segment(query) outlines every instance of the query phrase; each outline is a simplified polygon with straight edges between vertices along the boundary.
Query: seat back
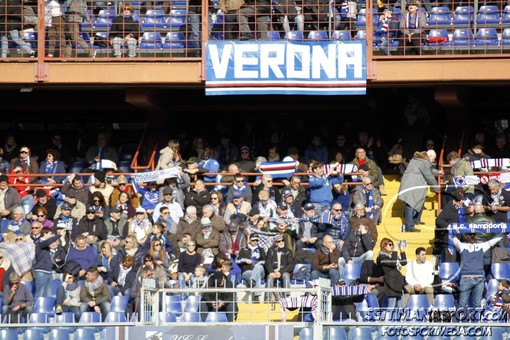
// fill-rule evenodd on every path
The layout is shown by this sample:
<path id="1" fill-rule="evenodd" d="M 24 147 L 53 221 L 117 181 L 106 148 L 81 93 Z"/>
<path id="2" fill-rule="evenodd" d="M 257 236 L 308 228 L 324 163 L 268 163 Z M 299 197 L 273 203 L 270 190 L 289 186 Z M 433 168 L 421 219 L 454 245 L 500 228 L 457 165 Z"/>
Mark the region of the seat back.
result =
<path id="1" fill-rule="evenodd" d="M 128 305 L 129 300 L 129 296 L 121 296 L 115 295 L 111 300 L 111 302 L 110 311 L 115 312 L 121 312 L 126 313 L 126 309 Z"/>
<path id="2" fill-rule="evenodd" d="M 185 9 L 172 9 L 169 14 L 168 20 L 167 21 L 167 25 L 171 28 L 176 28 L 178 29 L 187 24 L 186 23 L 187 14 Z"/>
<path id="3" fill-rule="evenodd" d="M 299 31 L 288 31 L 290 32 L 286 32 L 285 37 L 286 40 L 297 40 L 302 41 L 304 38 L 303 32 Z"/>
<path id="4" fill-rule="evenodd" d="M 455 303 L 454 296 L 451 294 L 436 294 L 434 298 L 433 307 L 441 311 L 454 309 L 455 307 Z"/>
<path id="5" fill-rule="evenodd" d="M 347 333 L 344 327 L 336 326 L 330 326 L 328 327 L 324 327 L 324 331 L 327 335 L 323 338 L 325 339 L 346 340 L 347 338 Z"/>
<path id="6" fill-rule="evenodd" d="M 165 322 L 177 322 L 177 315 L 171 312 L 160 312 L 159 314 L 159 318 L 160 322 L 164 323 Z"/>
<path id="7" fill-rule="evenodd" d="M 144 32 L 140 43 L 140 49 L 162 49 L 162 37 L 160 32 Z"/>
<path id="8" fill-rule="evenodd" d="M 123 322 L 127 322 L 127 317 L 125 312 L 118 312 L 110 311 L 106 316 L 104 322 L 115 323 Z"/>
<path id="9" fill-rule="evenodd" d="M 63 312 L 63 313 L 55 315 L 55 323 L 74 323 L 76 322 L 75 318 L 74 313 L 70 312 Z"/>
<path id="10" fill-rule="evenodd" d="M 333 40 L 349 40 L 351 39 L 351 35 L 350 31 L 346 30 L 337 30 L 333 32 L 333 37 L 332 35 Z"/>
<path id="11" fill-rule="evenodd" d="M 368 327 L 357 327 L 349 330 L 348 338 L 349 340 L 362 339 L 372 339 L 372 329 Z"/>
<path id="12" fill-rule="evenodd" d="M 18 331 L 16 328 L 3 328 L 5 329 L 0 329 L 0 339 L 7 340 L 19 340 Z"/>
<path id="13" fill-rule="evenodd" d="M 450 13 L 450 10 L 448 6 L 434 6 L 436 7 L 432 7 L 430 11 L 430 14 L 441 14 Z"/>
<path id="14" fill-rule="evenodd" d="M 180 315 L 182 313 L 182 309 L 183 307 L 181 295 L 166 295 L 165 297 L 164 295 L 165 310 L 163 311 Z"/>
<path id="15" fill-rule="evenodd" d="M 458 282 L 460 278 L 460 268 L 459 263 L 455 262 L 441 262 L 439 265 L 438 274 L 439 278 L 444 281 L 454 282 Z"/>
<path id="16" fill-rule="evenodd" d="M 192 312 L 184 312 L 181 316 L 180 322 L 201 322 L 200 318 L 200 314 L 196 311 Z"/>
<path id="17" fill-rule="evenodd" d="M 228 322 L 227 316 L 225 312 L 209 312 L 206 318 L 206 322 Z"/>
<path id="18" fill-rule="evenodd" d="M 53 314 L 55 305 L 56 299 L 55 297 L 38 297 L 35 302 L 35 304 L 33 309 L 33 313 L 49 313 Z"/>
<path id="19" fill-rule="evenodd" d="M 75 331 L 73 339 L 76 340 L 86 340 L 95 339 L 95 330 L 90 328 L 84 327 L 83 328 L 79 328 Z"/>
<path id="20" fill-rule="evenodd" d="M 49 323 L 49 315 L 51 314 L 46 313 L 33 312 L 29 315 L 29 319 L 28 322 L 31 323 Z"/>
<path id="21" fill-rule="evenodd" d="M 475 41 L 475 45 L 490 45 L 495 46 L 499 45 L 499 41 L 497 32 L 496 28 L 480 28 L 477 32 L 477 33 Z"/>
<path id="22" fill-rule="evenodd" d="M 299 340 L 313 340 L 313 328 L 311 327 L 303 327 L 299 332 Z"/>
<path id="23" fill-rule="evenodd" d="M 501 44 L 506 46 L 510 45 L 510 28 L 504 28 L 501 34 Z"/>
<path id="24" fill-rule="evenodd" d="M 474 7 L 472 6 L 457 6 L 454 13 L 453 18 L 453 22 L 454 26 L 457 25 L 469 25 L 473 23 L 474 15 Z"/>
<path id="25" fill-rule="evenodd" d="M 356 40 L 366 40 L 366 31 L 364 30 L 359 30 L 356 32 L 355 39 Z"/>
<path id="26" fill-rule="evenodd" d="M 469 46 L 473 44 L 474 43 L 473 34 L 472 30 L 469 28 L 456 28 L 453 33 L 452 44 L 454 46 Z"/>
<path id="27" fill-rule="evenodd" d="M 429 45 L 434 46 L 439 46 L 446 45 L 449 43 L 449 39 L 448 32 L 446 29 L 432 29 L 429 31 L 428 38 L 427 42 L 428 41 Z"/>
<path id="28" fill-rule="evenodd" d="M 502 262 L 498 262 L 496 263 L 492 263 L 491 268 L 491 273 L 493 277 L 494 278 L 499 280 L 500 279 L 509 279 L 510 281 L 510 264 L 508 263 Z"/>
<path id="29" fill-rule="evenodd" d="M 191 295 L 187 297 L 187 298 L 184 302 L 183 312 L 197 312 L 199 309 L 200 302 L 201 300 L 201 296 L 199 295 Z"/>
<path id="30" fill-rule="evenodd" d="M 342 277 L 346 282 L 346 284 L 350 284 L 353 280 L 358 279 L 360 278 L 361 270 L 362 263 L 358 263 L 352 262 L 346 264 L 343 270 Z"/>
<path id="31" fill-rule="evenodd" d="M 329 39 L 328 34 L 326 31 L 320 30 L 319 31 L 313 30 L 315 31 L 310 31 L 308 35 L 308 40 L 314 40 L 318 41 L 323 40 L 327 40 Z"/>
<path id="32" fill-rule="evenodd" d="M 433 14 L 431 13 L 427 21 L 429 27 L 440 26 L 448 26 L 451 24 L 451 20 L 452 18 L 450 13 L 439 13 Z"/>
<path id="33" fill-rule="evenodd" d="M 81 315 L 79 322 L 82 323 L 97 323 L 101 322 L 101 314 L 97 312 L 83 312 Z"/>
<path id="34" fill-rule="evenodd" d="M 71 337 L 71 330 L 67 328 L 53 328 L 50 333 L 49 338 L 52 340 L 69 340 Z"/>
<path id="35" fill-rule="evenodd" d="M 28 328 L 30 329 L 26 329 L 23 334 L 23 340 L 43 340 L 45 339 L 44 330 L 40 328 Z"/>

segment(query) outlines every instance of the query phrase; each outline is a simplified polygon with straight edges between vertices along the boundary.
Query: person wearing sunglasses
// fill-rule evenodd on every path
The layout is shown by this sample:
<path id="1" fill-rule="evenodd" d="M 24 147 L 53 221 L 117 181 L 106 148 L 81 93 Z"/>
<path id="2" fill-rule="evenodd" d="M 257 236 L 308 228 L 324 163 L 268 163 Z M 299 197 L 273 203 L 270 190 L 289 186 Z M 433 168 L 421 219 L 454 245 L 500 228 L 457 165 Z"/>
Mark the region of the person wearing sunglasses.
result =
<path id="1" fill-rule="evenodd" d="M 13 158 L 10 162 L 9 168 L 9 172 L 11 172 L 18 167 L 27 174 L 39 174 L 39 164 L 36 158 L 31 156 L 30 149 L 26 146 L 22 146 L 19 152 L 19 157 Z M 36 176 L 29 176 L 30 183 L 36 183 L 39 177 Z"/>
<path id="2" fill-rule="evenodd" d="M 388 299 L 388 303 L 387 308 L 403 308 L 403 288 L 405 285 L 405 279 L 401 272 L 401 267 L 407 264 L 407 260 L 403 245 L 399 242 L 399 248 L 400 256 L 394 248 L 394 244 L 392 240 L 388 238 L 383 238 L 380 243 L 380 252 L 377 258 L 377 265 L 381 267 L 383 273 L 384 279 L 385 294 Z"/>
<path id="3" fill-rule="evenodd" d="M 290 278 L 294 268 L 294 258 L 291 250 L 285 246 L 284 237 L 283 235 L 277 235 L 274 240 L 274 245 L 268 250 L 265 263 L 265 267 L 267 276 L 266 282 L 268 288 L 277 287 L 286 288 L 290 288 Z M 288 293 L 284 294 L 288 296 Z"/>

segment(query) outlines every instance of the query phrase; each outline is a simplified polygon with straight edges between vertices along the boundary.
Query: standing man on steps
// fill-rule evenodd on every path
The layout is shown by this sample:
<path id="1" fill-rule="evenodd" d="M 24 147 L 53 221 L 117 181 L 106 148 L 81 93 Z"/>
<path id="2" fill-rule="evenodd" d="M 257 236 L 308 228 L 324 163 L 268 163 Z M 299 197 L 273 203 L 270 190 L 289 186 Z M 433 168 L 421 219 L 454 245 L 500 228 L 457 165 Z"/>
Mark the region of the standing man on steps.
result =
<path id="1" fill-rule="evenodd" d="M 398 194 L 398 198 L 405 203 L 405 222 L 403 231 L 408 232 L 419 232 L 422 230 L 416 229 L 414 221 L 419 220 L 423 211 L 425 200 L 428 190 L 429 185 L 436 194 L 439 190 L 437 180 L 432 170 L 430 159 L 426 151 L 420 152 L 417 151 L 409 163 L 402 178 Z"/>

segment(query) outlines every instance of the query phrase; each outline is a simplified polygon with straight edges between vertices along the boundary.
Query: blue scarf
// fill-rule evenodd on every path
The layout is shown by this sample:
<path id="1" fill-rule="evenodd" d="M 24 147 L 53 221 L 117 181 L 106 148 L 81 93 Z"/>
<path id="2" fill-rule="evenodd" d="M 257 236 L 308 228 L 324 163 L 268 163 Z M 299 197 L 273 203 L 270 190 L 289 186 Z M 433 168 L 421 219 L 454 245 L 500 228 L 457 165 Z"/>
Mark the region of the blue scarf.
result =
<path id="1" fill-rule="evenodd" d="M 503 222 L 479 222 L 477 223 L 452 223 L 448 225 L 448 250 L 451 254 L 455 254 L 455 249 L 453 243 L 453 238 L 455 233 L 497 233 L 495 234 L 507 233 L 507 223 Z"/>

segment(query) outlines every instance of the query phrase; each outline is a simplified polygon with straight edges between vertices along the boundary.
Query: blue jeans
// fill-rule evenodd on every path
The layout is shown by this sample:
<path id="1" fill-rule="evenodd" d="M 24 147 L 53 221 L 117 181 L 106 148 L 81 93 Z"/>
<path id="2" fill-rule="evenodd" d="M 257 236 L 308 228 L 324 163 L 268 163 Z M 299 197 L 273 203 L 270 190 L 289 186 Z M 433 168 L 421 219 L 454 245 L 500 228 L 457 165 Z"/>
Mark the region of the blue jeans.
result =
<path id="1" fill-rule="evenodd" d="M 2 59 L 7 57 L 8 49 L 8 34 L 12 40 L 18 45 L 28 54 L 30 54 L 34 52 L 30 45 L 26 42 L 24 41 L 20 35 L 18 30 L 10 30 L 7 34 L 5 33 L 0 34 L 1 42 L 1 55 Z"/>
<path id="2" fill-rule="evenodd" d="M 341 275 L 338 269 L 334 268 L 330 268 L 327 274 L 324 272 L 316 270 L 311 271 L 311 280 L 315 280 L 319 278 L 323 278 L 330 279 L 331 281 L 331 286 L 335 285 L 338 281 L 340 279 Z"/>
<path id="3" fill-rule="evenodd" d="M 484 277 L 462 277 L 459 284 L 459 291 L 460 289 L 459 298 L 459 308 L 466 308 L 470 307 L 479 308 L 481 307 L 481 302 L 484 289 Z"/>
<path id="4" fill-rule="evenodd" d="M 259 265 L 254 266 L 253 270 L 246 270 L 246 271 L 242 273 L 242 279 L 247 282 L 248 286 L 249 286 L 250 281 L 255 281 L 255 285 L 251 288 L 257 288 L 261 286 L 261 281 L 264 275 L 265 271 L 263 265 Z M 256 296 L 260 296 L 262 294 L 259 292 L 254 292 L 253 294 L 256 298 Z"/>
<path id="5" fill-rule="evenodd" d="M 406 231 L 407 231 L 414 228 L 415 227 L 414 222 L 418 220 L 421 215 L 421 211 L 417 211 L 412 208 L 411 206 L 406 203 L 405 210 L 405 227 Z"/>
<path id="6" fill-rule="evenodd" d="M 42 297 L 50 297 L 52 294 L 52 284 L 53 286 L 52 272 L 48 273 L 36 270 L 34 271 L 35 291 L 35 298 Z"/>

